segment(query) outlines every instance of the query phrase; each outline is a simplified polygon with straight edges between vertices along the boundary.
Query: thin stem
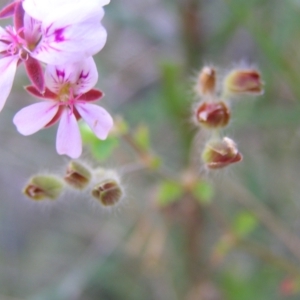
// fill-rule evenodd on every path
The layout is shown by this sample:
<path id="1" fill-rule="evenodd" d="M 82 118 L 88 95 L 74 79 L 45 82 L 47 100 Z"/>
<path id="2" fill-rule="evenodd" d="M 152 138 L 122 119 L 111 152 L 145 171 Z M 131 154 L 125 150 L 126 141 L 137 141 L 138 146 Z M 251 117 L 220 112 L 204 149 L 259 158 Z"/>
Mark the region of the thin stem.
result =
<path id="1" fill-rule="evenodd" d="M 287 272 L 296 276 L 300 276 L 300 272 L 299 267 L 292 262 L 287 259 L 274 254 L 267 248 L 259 244 L 252 241 L 246 240 L 239 240 L 236 246 L 241 248 L 249 253 L 254 255 L 258 257 L 262 260 L 269 263 L 274 266 L 276 266 Z"/>
<path id="2" fill-rule="evenodd" d="M 159 175 L 164 178 L 172 181 L 179 182 L 179 179 L 175 176 L 163 165 L 157 166 L 158 167 L 153 167 L 153 161 L 155 157 L 151 152 L 144 149 L 137 144 L 134 139 L 130 133 L 125 133 L 127 134 L 122 135 L 123 140 L 132 148 L 140 159 L 143 164 L 146 168 L 151 170 Z"/>
<path id="3" fill-rule="evenodd" d="M 210 206 L 210 210 L 214 216 L 215 221 L 219 223 L 219 226 L 222 230 L 223 234 L 230 236 L 234 242 L 234 247 L 241 248 L 247 252 L 256 256 L 262 260 L 276 266 L 289 273 L 300 277 L 300 271 L 298 266 L 297 266 L 287 258 L 276 255 L 269 249 L 262 245 L 244 238 L 239 238 L 234 232 L 229 221 L 221 210 L 213 202 Z"/>
<path id="4" fill-rule="evenodd" d="M 200 0 L 182 0 L 179 6 L 180 15 L 181 19 L 182 32 L 182 36 L 184 43 L 186 58 L 187 69 L 189 70 L 195 68 L 200 61 L 201 56 L 202 40 L 200 18 L 200 13 L 199 15 L 201 2 Z"/>
<path id="5" fill-rule="evenodd" d="M 226 180 L 224 183 L 226 187 L 225 191 L 226 190 L 234 192 L 236 196 L 232 198 L 250 210 L 261 222 L 268 229 L 283 243 L 296 258 L 300 261 L 300 240 L 298 236 L 290 231 L 282 221 L 276 216 L 263 204 L 252 194 L 245 188 L 233 180 Z"/>

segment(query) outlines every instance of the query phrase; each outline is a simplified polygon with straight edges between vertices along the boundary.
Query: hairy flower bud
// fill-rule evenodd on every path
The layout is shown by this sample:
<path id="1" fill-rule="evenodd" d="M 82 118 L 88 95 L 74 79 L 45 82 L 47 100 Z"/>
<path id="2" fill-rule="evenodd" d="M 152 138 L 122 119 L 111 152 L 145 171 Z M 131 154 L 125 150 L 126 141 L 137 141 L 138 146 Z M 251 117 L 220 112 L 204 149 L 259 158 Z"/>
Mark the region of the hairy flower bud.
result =
<path id="1" fill-rule="evenodd" d="M 212 67 L 204 66 L 200 72 L 197 83 L 196 90 L 200 95 L 210 94 L 214 93 L 216 84 L 216 73 L 215 69 L 211 68 Z"/>
<path id="2" fill-rule="evenodd" d="M 23 193 L 27 196 L 33 200 L 38 201 L 46 199 L 50 199 L 53 200 L 57 199 L 60 195 L 62 191 L 64 186 L 62 181 L 58 178 L 56 176 L 50 175 L 37 175 L 33 177 L 32 177 L 27 184 L 23 190 Z"/>
<path id="3" fill-rule="evenodd" d="M 225 94 L 229 93 L 230 94 L 236 94 L 238 95 L 243 94 L 247 94 L 258 95 L 263 93 L 263 83 L 261 80 L 261 75 L 257 70 L 253 69 L 235 69 L 230 72 L 224 79 L 223 85 L 225 92 Z"/>
<path id="4" fill-rule="evenodd" d="M 202 159 L 208 169 L 219 169 L 242 160 L 242 156 L 240 152 L 239 152 L 235 143 L 233 140 L 225 136 L 222 140 L 216 139 L 218 140 L 212 140 L 207 143 L 202 153 Z"/>
<path id="5" fill-rule="evenodd" d="M 114 206 L 118 203 L 119 203 L 123 195 L 123 192 L 121 188 L 117 182 L 113 180 L 105 180 L 94 187 L 92 191 L 92 196 L 98 200 L 103 206 L 107 207 Z"/>
<path id="6" fill-rule="evenodd" d="M 76 189 L 84 189 L 90 182 L 92 175 L 88 167 L 86 166 L 82 163 L 78 161 L 71 161 L 68 165 L 64 179 L 69 185 Z"/>
<path id="7" fill-rule="evenodd" d="M 224 127 L 229 123 L 230 117 L 230 111 L 228 107 L 223 101 L 218 101 L 220 102 L 202 102 L 196 111 L 196 119 L 197 123 L 211 129 L 217 128 Z"/>
<path id="8" fill-rule="evenodd" d="M 117 205 L 122 200 L 124 193 L 123 189 L 121 186 L 119 178 L 115 171 L 100 168 L 94 171 L 94 175 L 98 182 L 94 187 L 91 192 L 92 196 L 100 202 L 103 206 L 107 207 L 111 207 Z"/>

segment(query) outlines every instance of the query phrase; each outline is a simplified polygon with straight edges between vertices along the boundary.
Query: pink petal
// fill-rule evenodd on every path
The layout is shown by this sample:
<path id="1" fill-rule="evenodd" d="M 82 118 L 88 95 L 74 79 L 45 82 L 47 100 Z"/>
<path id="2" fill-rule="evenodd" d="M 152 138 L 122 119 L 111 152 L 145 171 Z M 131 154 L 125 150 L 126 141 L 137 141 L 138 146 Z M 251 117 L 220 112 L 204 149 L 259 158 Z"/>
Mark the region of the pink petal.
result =
<path id="1" fill-rule="evenodd" d="M 73 80 L 74 83 L 76 83 L 74 90 L 74 94 L 77 95 L 86 93 L 94 87 L 98 80 L 98 74 L 97 67 L 93 58 L 89 57 L 90 58 L 85 59 L 74 64 L 74 68 L 76 71 L 76 76 Z"/>
<path id="2" fill-rule="evenodd" d="M 96 83 L 98 79 L 98 74 L 96 65 L 92 57 L 88 57 L 79 61 L 75 63 L 68 63 L 57 66 L 53 65 L 47 65 L 45 72 L 45 80 L 47 88 L 53 92 L 58 94 L 63 86 L 67 83 L 71 83 L 73 90 L 73 94 L 77 95 L 85 93 L 90 90 Z"/>
<path id="3" fill-rule="evenodd" d="M 0 82 L 0 111 L 1 111 L 4 105 L 11 90 L 13 84 L 14 78 L 16 72 L 17 64 L 19 59 L 17 55 L 15 56 L 8 56 L 1 59 L 0 60 L 0 75 L 1 73 Z"/>
<path id="4" fill-rule="evenodd" d="M 70 26 L 70 24 L 79 23 L 85 23 L 91 21 L 100 22 L 104 15 L 104 10 L 100 4 L 98 0 L 89 0 L 89 2 L 83 1 L 76 1 L 72 0 L 70 5 L 70 1 L 64 1 L 67 3 L 59 3 L 59 10 L 54 10 L 53 8 L 49 10 L 47 16 L 42 20 L 45 27 L 52 26 L 53 22 L 57 26 L 61 27 Z"/>
<path id="5" fill-rule="evenodd" d="M 36 87 L 32 86 L 27 86 L 26 85 L 25 90 L 33 96 L 38 98 L 45 99 L 53 99 L 53 100 L 57 99 L 57 94 L 55 94 L 48 89 L 46 88 L 44 93 L 42 94 L 38 91 Z"/>
<path id="6" fill-rule="evenodd" d="M 41 64 L 35 59 L 29 56 L 27 60 L 25 61 L 25 65 L 27 73 L 28 76 L 31 81 L 32 84 L 36 87 L 39 92 L 43 94 L 45 92 L 45 88 L 44 73 Z"/>
<path id="7" fill-rule="evenodd" d="M 62 114 L 58 129 L 56 141 L 56 149 L 59 155 L 65 154 L 73 158 L 77 158 L 81 155 L 82 149 L 82 143 L 79 129 L 76 118 L 72 112 L 71 114 L 69 109 L 65 109 Z"/>
<path id="8" fill-rule="evenodd" d="M 66 107 L 60 106 L 59 107 L 59 108 L 56 114 L 51 120 L 50 122 L 45 125 L 45 128 L 51 127 L 53 125 L 59 120 L 60 120 L 62 114 L 65 108 Z"/>
<path id="9" fill-rule="evenodd" d="M 75 105 L 78 112 L 99 139 L 105 140 L 106 139 L 109 132 L 113 126 L 113 120 L 110 114 L 103 108 L 94 104 L 85 103 L 83 104 L 80 103 Z"/>
<path id="10" fill-rule="evenodd" d="M 24 23 L 24 29 L 23 27 L 25 39 L 27 43 L 27 45 L 37 45 L 41 37 L 41 22 L 32 18 L 26 12 L 23 19 Z"/>
<path id="11" fill-rule="evenodd" d="M 24 10 L 22 6 L 22 2 L 16 2 L 15 6 L 14 17 L 14 27 L 15 27 L 17 32 L 19 31 L 19 33 L 19 34 L 22 38 L 24 34 L 23 31 L 20 31 L 19 30 L 23 29 L 24 25 Z"/>
<path id="12" fill-rule="evenodd" d="M 79 22 L 83 19 L 90 18 L 92 13 L 99 15 L 99 9 L 104 5 L 108 4 L 109 1 L 105 0 L 89 0 L 88 4 L 87 1 L 83 0 L 23 0 L 23 6 L 24 10 L 35 19 L 43 21 L 47 20 L 51 23 L 55 20 L 60 19 L 68 21 L 71 19 L 71 23 L 78 20 Z M 71 16 L 75 17 L 72 20 Z"/>
<path id="13" fill-rule="evenodd" d="M 0 52 L 4 52 L 4 51 L 8 50 L 9 46 L 8 41 L 9 43 L 12 39 L 12 38 L 3 27 L 0 26 Z"/>
<path id="14" fill-rule="evenodd" d="M 100 21 L 104 15 L 104 11 L 99 0 L 72 0 L 51 0 L 24 0 L 23 6 L 28 15 L 37 20 L 41 21 L 41 25 L 42 37 L 39 43 L 32 52 L 31 55 L 37 59 L 48 64 L 59 65 L 69 62 L 76 62 L 79 58 L 91 56 L 102 49 L 106 41 L 106 31 L 100 23 Z M 102 1 L 105 5 L 108 1 Z"/>
<path id="15" fill-rule="evenodd" d="M 38 131 L 47 125 L 57 113 L 59 107 L 55 102 L 49 101 L 44 102 L 36 103 L 26 107 L 22 109 L 15 115 L 12 122 L 16 125 L 17 129 L 21 134 L 25 135 L 29 135 L 34 133 Z"/>
<path id="16" fill-rule="evenodd" d="M 78 100 L 87 101 L 95 101 L 103 97 L 104 96 L 103 92 L 97 89 L 91 89 L 91 90 L 83 94 L 79 97 L 78 96 Z"/>
<path id="17" fill-rule="evenodd" d="M 48 89 L 52 92 L 56 94 L 59 94 L 61 89 L 65 84 L 70 82 L 72 77 L 74 73 L 74 63 L 71 63 L 67 64 L 63 64 L 58 66 L 54 65 L 47 65 L 46 69 L 45 70 L 45 83 Z"/>
<path id="18" fill-rule="evenodd" d="M 70 62 L 75 62 L 82 58 L 86 58 L 96 53 L 102 49 L 106 43 L 107 35 L 105 28 L 98 22 L 87 22 L 85 23 L 79 23 L 71 24 L 68 26 L 60 27 L 55 24 L 46 32 L 46 28 L 40 43 L 37 46 L 31 53 L 32 56 L 38 60 L 53 65 L 61 65 Z"/>
<path id="19" fill-rule="evenodd" d="M 15 11 L 15 7 L 17 3 L 16 2 L 12 2 L 14 3 L 11 3 L 4 7 L 0 12 L 0 16 L 1 20 L 3 18 L 11 17 L 14 13 Z"/>

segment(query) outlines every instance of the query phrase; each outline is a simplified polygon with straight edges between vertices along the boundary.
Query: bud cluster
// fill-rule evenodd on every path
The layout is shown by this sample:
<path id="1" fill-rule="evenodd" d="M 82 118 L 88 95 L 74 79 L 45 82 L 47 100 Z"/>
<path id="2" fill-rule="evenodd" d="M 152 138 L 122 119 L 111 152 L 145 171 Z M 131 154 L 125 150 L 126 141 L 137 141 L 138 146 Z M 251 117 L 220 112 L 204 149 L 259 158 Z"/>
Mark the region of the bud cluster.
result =
<path id="1" fill-rule="evenodd" d="M 124 191 L 119 177 L 116 171 L 100 168 L 94 169 L 80 161 L 71 160 L 67 166 L 64 175 L 62 176 L 47 174 L 39 174 L 32 177 L 24 187 L 23 192 L 26 196 L 35 201 L 50 200 L 55 200 L 59 198 L 67 187 L 73 189 L 71 190 L 88 192 L 88 194 L 104 207 L 113 207 L 119 204 L 124 197 Z"/>
<path id="2" fill-rule="evenodd" d="M 236 68 L 231 70 L 221 78 L 219 78 L 217 70 L 213 67 L 205 65 L 199 73 L 195 87 L 196 94 L 199 100 L 195 105 L 193 115 L 194 123 L 201 128 L 206 130 L 209 134 L 209 138 L 205 145 L 201 157 L 207 169 L 219 169 L 242 160 L 242 156 L 233 140 L 228 137 L 222 137 L 222 130 L 230 123 L 231 117 L 231 111 L 230 104 L 237 98 L 248 95 L 252 96 L 263 94 L 263 85 L 259 71 L 254 68 Z"/>

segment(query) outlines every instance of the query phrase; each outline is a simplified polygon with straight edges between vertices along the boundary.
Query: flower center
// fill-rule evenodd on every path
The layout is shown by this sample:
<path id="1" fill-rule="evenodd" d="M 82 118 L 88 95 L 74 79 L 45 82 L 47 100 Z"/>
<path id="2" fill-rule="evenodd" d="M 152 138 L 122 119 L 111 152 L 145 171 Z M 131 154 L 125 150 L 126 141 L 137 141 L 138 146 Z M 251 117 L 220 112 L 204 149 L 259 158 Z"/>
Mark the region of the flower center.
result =
<path id="1" fill-rule="evenodd" d="M 84 103 L 84 101 L 79 99 L 81 95 L 74 95 L 73 88 L 72 84 L 68 82 L 61 87 L 59 92 L 58 95 L 59 105 L 62 105 L 67 107 L 70 108 L 70 113 L 72 114 L 74 110 L 74 105 L 77 103 Z"/>
<path id="2" fill-rule="evenodd" d="M 0 41 L 5 44 L 7 44 L 7 46 L 5 54 L 10 56 L 17 55 L 18 55 L 21 60 L 27 60 L 29 55 L 25 47 L 24 47 L 26 43 L 24 39 L 20 37 L 20 32 L 22 32 L 24 28 L 22 28 L 16 32 L 15 28 L 11 26 L 7 26 L 5 30 L 6 32 L 7 33 L 0 37 Z"/>
<path id="3" fill-rule="evenodd" d="M 71 84 L 69 82 L 65 84 L 63 84 L 58 93 L 58 97 L 61 103 L 62 102 L 68 102 L 72 94 L 72 96 L 73 96 Z"/>

